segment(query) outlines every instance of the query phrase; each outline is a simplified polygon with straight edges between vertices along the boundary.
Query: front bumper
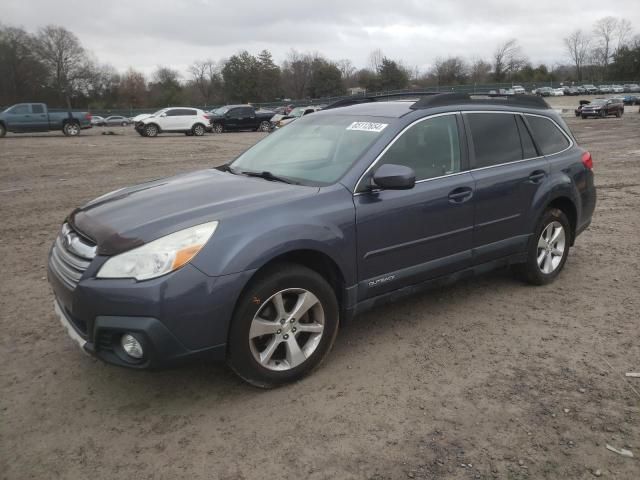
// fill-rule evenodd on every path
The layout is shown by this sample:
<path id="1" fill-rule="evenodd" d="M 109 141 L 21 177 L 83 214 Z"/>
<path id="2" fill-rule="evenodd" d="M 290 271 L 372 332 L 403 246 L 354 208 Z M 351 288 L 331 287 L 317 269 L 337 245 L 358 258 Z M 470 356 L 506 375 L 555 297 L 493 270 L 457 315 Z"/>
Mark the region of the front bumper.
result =
<path id="1" fill-rule="evenodd" d="M 601 110 L 586 110 L 585 112 L 584 108 L 581 112 L 581 115 L 584 116 L 601 116 Z"/>
<path id="2" fill-rule="evenodd" d="M 54 293 L 56 313 L 71 338 L 80 346 L 83 351 L 108 363 L 133 368 L 162 368 L 197 359 L 221 361 L 225 358 L 228 329 L 237 298 L 253 272 L 245 272 L 217 277 L 209 277 L 190 264 L 172 273 L 156 279 L 140 282 L 128 279 L 96 279 L 95 274 L 107 257 L 96 257 L 73 291 L 59 279 L 50 266 L 48 272 L 49 282 Z M 136 360 L 126 355 L 119 343 L 124 333 L 134 334 L 143 346 L 144 354 L 142 359 Z"/>

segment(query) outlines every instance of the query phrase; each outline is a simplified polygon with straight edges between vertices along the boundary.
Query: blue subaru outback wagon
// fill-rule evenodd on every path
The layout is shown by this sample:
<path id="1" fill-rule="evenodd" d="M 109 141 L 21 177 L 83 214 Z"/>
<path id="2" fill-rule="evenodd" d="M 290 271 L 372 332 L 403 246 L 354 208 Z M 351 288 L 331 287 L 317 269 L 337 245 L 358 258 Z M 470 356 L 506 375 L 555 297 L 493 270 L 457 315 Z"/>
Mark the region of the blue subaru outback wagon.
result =
<path id="1" fill-rule="evenodd" d="M 339 102 L 276 131 L 224 166 L 123 188 L 100 197 L 69 213 L 51 250 L 48 264 L 49 280 L 55 295 L 55 310 L 70 336 L 88 353 L 112 364 L 134 368 L 157 368 L 189 359 L 224 360 L 242 379 L 260 387 L 272 387 L 301 378 L 319 364 L 330 351 L 341 323 L 378 303 L 491 268 L 510 266 L 528 282 L 538 286 L 552 281 L 560 274 L 576 237 L 589 226 L 596 201 L 591 155 L 579 146 L 563 120 L 541 98 L 520 96 L 499 98 L 442 93 L 403 101 L 371 97 Z"/>

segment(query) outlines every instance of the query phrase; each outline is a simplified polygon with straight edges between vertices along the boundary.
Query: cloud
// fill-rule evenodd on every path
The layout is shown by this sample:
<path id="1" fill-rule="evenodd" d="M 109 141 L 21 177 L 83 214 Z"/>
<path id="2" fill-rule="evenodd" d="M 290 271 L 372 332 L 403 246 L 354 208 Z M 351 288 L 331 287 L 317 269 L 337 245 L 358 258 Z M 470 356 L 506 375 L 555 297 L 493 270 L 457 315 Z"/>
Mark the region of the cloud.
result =
<path id="1" fill-rule="evenodd" d="M 322 2 L 306 2 L 302 0 L 274 0 L 268 3 L 242 0 L 227 2 L 211 0 L 170 1 L 166 0 L 138 1 L 112 0 L 106 3 L 86 2 L 74 3 L 71 9 L 61 8 L 59 3 L 48 0 L 3 0 L 3 22 L 24 27 L 32 31 L 48 23 L 61 25 L 74 32 L 88 49 L 102 62 L 110 63 L 121 71 L 130 66 L 150 73 L 157 65 L 169 65 L 184 72 L 192 61 L 204 58 L 223 59 L 243 49 L 256 53 L 265 48 L 271 50 L 277 61 L 283 61 L 290 48 L 321 53 L 332 59 L 349 58 L 358 66 L 366 66 L 369 51 L 380 47 L 388 57 L 402 60 L 407 65 L 425 69 L 438 56 L 458 55 L 468 58 L 489 58 L 496 45 L 516 37 L 531 62 L 553 64 L 567 61 L 561 39 L 576 28 L 590 29 L 596 19 L 608 15 L 627 18 L 635 25 L 640 24 L 640 12 L 636 0 L 563 2 L 545 0 L 522 2 L 489 0 L 448 2 L 357 0 L 326 0 Z"/>

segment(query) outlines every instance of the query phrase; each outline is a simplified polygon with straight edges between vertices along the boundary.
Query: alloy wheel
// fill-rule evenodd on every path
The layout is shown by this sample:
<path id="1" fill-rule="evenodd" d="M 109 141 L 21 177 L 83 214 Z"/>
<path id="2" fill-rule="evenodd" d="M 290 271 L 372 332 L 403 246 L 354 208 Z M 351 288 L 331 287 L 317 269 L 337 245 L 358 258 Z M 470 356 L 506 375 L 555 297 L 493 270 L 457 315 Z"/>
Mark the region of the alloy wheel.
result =
<path id="1" fill-rule="evenodd" d="M 538 241 L 537 250 L 537 265 L 541 272 L 548 275 L 554 272 L 558 267 L 562 261 L 565 252 L 566 242 L 566 237 L 565 230 L 562 224 L 557 221 L 553 221 L 544 228 Z"/>
<path id="2" fill-rule="evenodd" d="M 324 331 L 325 321 L 324 310 L 320 301 L 314 294 L 307 290 L 299 288 L 289 288 L 278 292 L 262 303 L 255 315 L 250 326 L 249 337 L 250 350 L 254 358 L 261 366 L 270 370 L 281 371 L 289 370 L 297 367 L 304 363 L 314 352 L 320 343 Z"/>

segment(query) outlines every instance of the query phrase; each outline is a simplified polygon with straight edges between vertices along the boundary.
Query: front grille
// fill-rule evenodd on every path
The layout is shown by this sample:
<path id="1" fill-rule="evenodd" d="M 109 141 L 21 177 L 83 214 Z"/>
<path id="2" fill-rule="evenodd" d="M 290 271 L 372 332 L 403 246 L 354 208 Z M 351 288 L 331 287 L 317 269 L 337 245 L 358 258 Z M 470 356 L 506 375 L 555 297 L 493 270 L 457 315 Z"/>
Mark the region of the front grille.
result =
<path id="1" fill-rule="evenodd" d="M 74 290 L 91 261 L 95 256 L 96 246 L 90 243 L 85 239 L 76 233 L 65 222 L 53 246 L 49 260 L 50 266 L 52 270 L 56 275 L 70 290 Z"/>

